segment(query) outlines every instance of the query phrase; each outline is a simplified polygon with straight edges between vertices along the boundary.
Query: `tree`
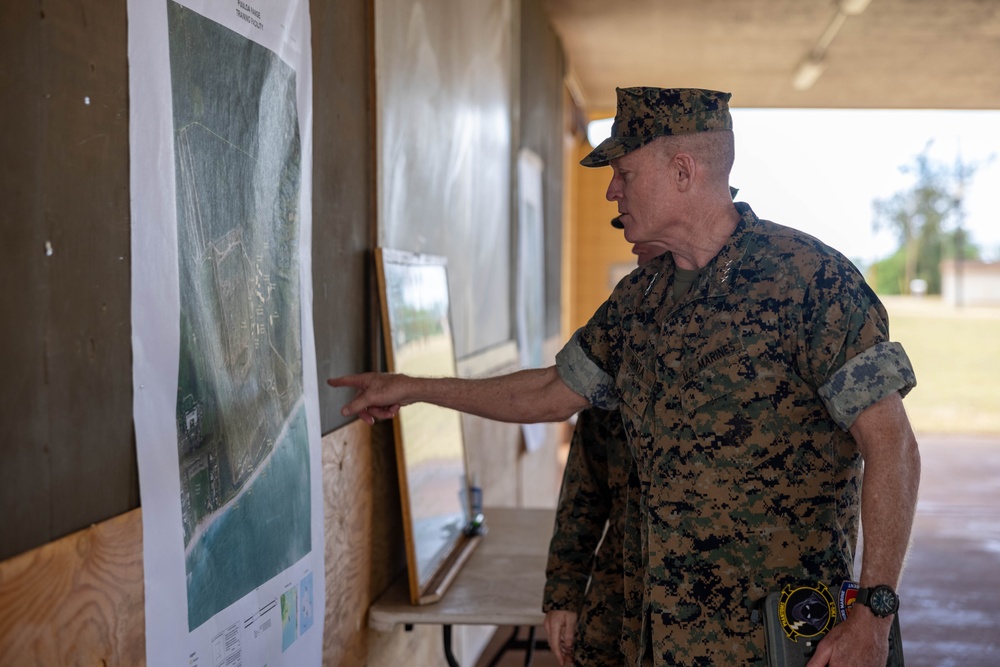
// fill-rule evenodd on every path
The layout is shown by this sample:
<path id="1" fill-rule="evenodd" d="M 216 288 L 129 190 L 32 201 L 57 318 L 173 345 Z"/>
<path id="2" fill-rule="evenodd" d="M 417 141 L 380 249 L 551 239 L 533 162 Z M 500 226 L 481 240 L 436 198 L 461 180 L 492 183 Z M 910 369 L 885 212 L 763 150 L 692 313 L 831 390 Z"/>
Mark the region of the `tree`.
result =
<path id="1" fill-rule="evenodd" d="M 892 230 L 896 235 L 901 246 L 894 255 L 876 264 L 872 270 L 876 290 L 885 293 L 908 294 L 913 280 L 919 277 L 927 282 L 929 293 L 941 293 L 940 261 L 948 257 L 966 258 L 977 253 L 975 246 L 970 248 L 962 226 L 962 207 L 965 187 L 978 166 L 964 163 L 958 158 L 953 168 L 933 161 L 928 154 L 933 142 L 928 142 L 923 151 L 915 157 L 911 164 L 900 167 L 900 172 L 915 174 L 916 181 L 912 188 L 899 192 L 887 199 L 878 199 L 873 202 L 873 227 L 875 231 Z"/>

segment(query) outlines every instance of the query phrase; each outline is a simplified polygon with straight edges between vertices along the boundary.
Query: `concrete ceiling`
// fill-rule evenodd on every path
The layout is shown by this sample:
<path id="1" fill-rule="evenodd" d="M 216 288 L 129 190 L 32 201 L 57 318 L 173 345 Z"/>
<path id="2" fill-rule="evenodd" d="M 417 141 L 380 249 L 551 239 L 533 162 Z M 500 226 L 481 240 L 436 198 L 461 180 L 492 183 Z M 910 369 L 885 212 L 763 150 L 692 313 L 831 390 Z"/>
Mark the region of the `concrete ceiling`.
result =
<path id="1" fill-rule="evenodd" d="M 1000 109 L 1000 0 L 872 0 L 860 14 L 847 15 L 836 0 L 544 0 L 547 12 L 562 41 L 568 60 L 570 90 L 590 117 L 614 115 L 616 86 L 702 87 L 733 92 L 733 107 Z M 799 66 L 812 53 L 820 57 L 824 71 L 807 90 L 795 90 L 792 81 Z"/>

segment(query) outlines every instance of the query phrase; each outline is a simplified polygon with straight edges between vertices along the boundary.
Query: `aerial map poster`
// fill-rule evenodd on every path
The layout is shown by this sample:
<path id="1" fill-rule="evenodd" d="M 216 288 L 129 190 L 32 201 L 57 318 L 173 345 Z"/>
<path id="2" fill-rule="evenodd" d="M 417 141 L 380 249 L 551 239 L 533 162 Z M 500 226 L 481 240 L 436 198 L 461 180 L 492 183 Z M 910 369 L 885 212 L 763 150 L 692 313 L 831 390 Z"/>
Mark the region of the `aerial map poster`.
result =
<path id="1" fill-rule="evenodd" d="M 311 309 L 311 64 L 308 3 L 294 0 L 215 1 L 129 0 L 129 21 L 134 413 L 143 515 L 147 664 L 155 666 L 240 667 L 320 665 L 324 606 L 323 519 L 316 368 Z"/>

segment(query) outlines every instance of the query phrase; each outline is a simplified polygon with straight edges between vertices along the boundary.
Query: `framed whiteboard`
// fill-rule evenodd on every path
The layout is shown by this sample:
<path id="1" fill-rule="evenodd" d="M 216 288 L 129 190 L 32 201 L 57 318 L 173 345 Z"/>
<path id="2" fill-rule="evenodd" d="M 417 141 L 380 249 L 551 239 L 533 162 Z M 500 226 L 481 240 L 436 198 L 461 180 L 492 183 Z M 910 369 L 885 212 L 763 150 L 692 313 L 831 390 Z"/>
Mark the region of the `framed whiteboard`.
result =
<path id="1" fill-rule="evenodd" d="M 425 604 L 437 601 L 480 539 L 469 530 L 471 522 L 468 476 L 460 413 L 424 402 L 402 407 L 394 422 L 394 426 L 411 599 L 412 604 Z M 376 256 L 388 370 L 415 376 L 456 376 L 456 368 L 450 314 L 446 260 L 441 257 L 377 248 Z"/>

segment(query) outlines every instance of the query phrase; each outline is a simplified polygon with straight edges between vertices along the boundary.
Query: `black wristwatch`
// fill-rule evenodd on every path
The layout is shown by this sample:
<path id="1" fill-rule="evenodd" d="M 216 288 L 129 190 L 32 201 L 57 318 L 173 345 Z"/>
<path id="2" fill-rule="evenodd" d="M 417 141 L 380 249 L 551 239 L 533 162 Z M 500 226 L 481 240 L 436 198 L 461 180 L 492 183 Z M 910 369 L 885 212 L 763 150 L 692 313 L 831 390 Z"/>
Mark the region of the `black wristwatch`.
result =
<path id="1" fill-rule="evenodd" d="M 887 585 L 877 585 L 870 588 L 859 588 L 857 592 L 856 602 L 868 606 L 876 617 L 885 617 L 897 612 L 899 605 L 899 597 L 891 587 Z"/>

